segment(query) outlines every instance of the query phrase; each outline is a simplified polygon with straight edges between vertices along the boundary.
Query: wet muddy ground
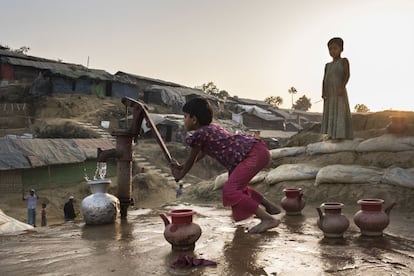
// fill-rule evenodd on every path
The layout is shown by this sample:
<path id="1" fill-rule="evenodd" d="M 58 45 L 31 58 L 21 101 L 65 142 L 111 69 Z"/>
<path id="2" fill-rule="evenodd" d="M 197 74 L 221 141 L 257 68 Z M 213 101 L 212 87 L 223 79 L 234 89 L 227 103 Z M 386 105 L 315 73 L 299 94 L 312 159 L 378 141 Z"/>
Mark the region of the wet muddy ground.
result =
<path id="1" fill-rule="evenodd" d="M 350 220 L 350 226 L 343 239 L 326 239 L 316 225 L 317 215 L 314 207 L 306 206 L 302 216 L 287 216 L 283 213 L 277 216 L 283 221 L 278 227 L 263 234 L 249 234 L 246 229 L 259 222 L 255 218 L 236 224 L 231 221 L 229 209 L 201 206 L 185 206 L 179 205 L 156 209 L 129 210 L 127 221 L 119 221 L 113 225 L 87 226 L 82 223 L 71 223 L 38 228 L 34 231 L 15 235 L 0 237 L 0 275 L 101 275 L 230 275 L 338 275 L 414 275 L 414 219 L 412 214 L 391 213 L 391 222 L 383 237 L 362 237 L 352 220 L 353 210 L 345 210 L 345 214 Z M 164 224 L 159 216 L 160 212 L 166 212 L 171 209 L 191 208 L 198 212 L 194 217 L 194 222 L 200 225 L 203 232 L 193 252 L 179 253 L 171 251 L 171 245 L 163 238 Z M 183 269 L 174 269 L 170 266 L 180 254 L 184 254 L 217 262 L 217 266 L 199 266 Z"/>

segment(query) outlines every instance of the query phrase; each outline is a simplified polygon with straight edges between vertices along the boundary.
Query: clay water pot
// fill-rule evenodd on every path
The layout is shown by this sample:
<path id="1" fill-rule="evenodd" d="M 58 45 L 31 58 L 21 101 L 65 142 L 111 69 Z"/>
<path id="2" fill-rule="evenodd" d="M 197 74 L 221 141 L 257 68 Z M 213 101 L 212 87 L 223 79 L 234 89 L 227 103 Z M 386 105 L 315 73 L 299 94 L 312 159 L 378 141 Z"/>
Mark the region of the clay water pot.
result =
<path id="1" fill-rule="evenodd" d="M 389 117 L 391 121 L 387 126 L 386 128 L 389 133 L 398 134 L 400 134 L 406 131 L 407 127 L 406 121 L 406 117 L 402 116 L 391 116 Z"/>
<path id="2" fill-rule="evenodd" d="M 93 225 L 102 224 L 114 223 L 120 213 L 120 202 L 118 198 L 112 195 L 107 193 L 111 180 L 107 179 L 99 179 L 95 180 L 88 180 L 87 183 L 89 186 L 92 194 L 84 198 L 81 203 L 81 212 L 83 216 L 85 223 Z"/>
<path id="3" fill-rule="evenodd" d="M 179 209 L 177 210 L 173 210 L 168 213 L 171 217 L 171 224 L 170 222 L 165 214 L 160 214 L 160 216 L 163 220 L 165 225 L 164 236 L 167 241 L 172 245 L 172 249 L 176 251 L 190 251 L 194 250 L 195 246 L 195 242 L 200 238 L 202 232 L 200 226 L 192 222 L 193 215 L 197 213 L 190 209 Z"/>
<path id="4" fill-rule="evenodd" d="M 286 215 L 301 215 L 301 211 L 304 207 L 305 205 L 305 201 L 303 197 L 303 193 L 301 188 L 285 188 L 283 191 L 285 194 L 281 201 L 281 207 L 286 211 Z"/>
<path id="5" fill-rule="evenodd" d="M 361 208 L 362 209 L 355 213 L 354 217 L 354 221 L 356 225 L 360 228 L 362 235 L 367 236 L 382 236 L 384 229 L 388 226 L 390 221 L 389 217 L 391 209 L 395 206 L 395 202 L 391 203 L 383 212 L 382 209 L 384 200 L 380 199 L 361 199 L 357 201 Z"/>
<path id="6" fill-rule="evenodd" d="M 319 215 L 319 219 L 317 220 L 317 224 L 319 228 L 323 231 L 324 237 L 329 238 L 343 238 L 344 232 L 348 229 L 349 225 L 349 221 L 342 213 L 342 209 L 345 204 L 338 202 L 327 202 L 321 204 L 317 209 Z M 323 208 L 324 214 L 322 211 Z"/>

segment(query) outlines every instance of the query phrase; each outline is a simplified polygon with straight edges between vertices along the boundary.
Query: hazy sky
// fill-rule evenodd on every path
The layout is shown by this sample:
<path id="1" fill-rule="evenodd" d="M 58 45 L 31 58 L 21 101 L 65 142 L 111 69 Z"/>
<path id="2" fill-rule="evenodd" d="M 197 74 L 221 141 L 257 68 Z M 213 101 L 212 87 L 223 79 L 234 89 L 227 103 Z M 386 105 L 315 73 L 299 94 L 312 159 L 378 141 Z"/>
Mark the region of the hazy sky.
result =
<path id="1" fill-rule="evenodd" d="M 261 100 L 269 96 L 281 96 L 284 101 L 282 107 L 289 108 L 293 102 L 287 90 L 293 85 L 298 91 L 293 101 L 304 95 L 311 99 L 312 105 L 311 111 L 321 111 L 323 104 L 320 100 L 324 65 L 331 60 L 326 44 L 331 37 L 340 36 L 345 40 L 343 56 L 350 60 L 351 77 L 348 86 L 351 110 L 358 104 L 365 104 L 372 112 L 387 109 L 414 111 L 414 25 L 414 0 L 249 0 L 127 0 L 123 1 L 93 0 L 74 0 L 68 1 L 46 0 L 0 0 L 1 13 L 0 20 L 0 43 L 14 49 L 23 46 L 32 48 L 28 54 L 52 59 L 61 59 L 66 62 L 86 65 L 89 56 L 89 67 L 114 73 L 121 71 L 174 82 L 193 87 L 212 81 L 222 90 L 226 90 L 231 96 Z"/>

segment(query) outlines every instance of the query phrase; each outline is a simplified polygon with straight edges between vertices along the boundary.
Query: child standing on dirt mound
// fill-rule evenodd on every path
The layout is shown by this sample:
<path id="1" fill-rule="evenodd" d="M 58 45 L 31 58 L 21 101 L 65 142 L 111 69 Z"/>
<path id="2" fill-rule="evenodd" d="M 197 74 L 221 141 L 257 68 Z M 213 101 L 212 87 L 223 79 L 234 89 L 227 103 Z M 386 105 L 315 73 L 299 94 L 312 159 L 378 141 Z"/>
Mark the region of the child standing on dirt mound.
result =
<path id="1" fill-rule="evenodd" d="M 264 142 L 251 136 L 240 134 L 232 134 L 220 126 L 212 123 L 213 115 L 213 110 L 209 102 L 202 98 L 195 98 L 186 103 L 183 107 L 184 117 L 184 125 L 187 131 L 194 131 L 191 136 L 187 137 L 186 141 L 191 148 L 191 152 L 187 160 L 182 165 L 175 161 L 171 165 L 172 174 L 177 181 L 183 178 L 193 165 L 207 154 L 216 160 L 228 170 L 229 175 L 228 180 L 225 184 L 222 191 L 222 200 L 224 206 L 231 206 L 232 210 L 232 215 L 235 221 L 240 221 L 246 219 L 255 214 L 262 221 L 248 231 L 254 233 L 261 233 L 266 231 L 279 225 L 280 221 L 271 215 L 280 213 L 280 209 L 272 203 L 267 200 L 263 195 L 248 186 L 249 181 L 261 170 L 268 165 L 270 158 L 269 150 Z M 264 206 L 265 210 L 260 207 L 260 204 Z"/>
<path id="2" fill-rule="evenodd" d="M 327 44 L 330 56 L 333 58 L 332 62 L 326 64 L 325 66 L 322 91 L 322 98 L 324 99 L 323 116 L 321 128 L 321 134 L 327 134 L 328 139 L 336 140 L 347 139 L 353 139 L 353 135 L 352 120 L 346 86 L 350 76 L 349 62 L 347 58 L 342 58 L 341 54 L 343 50 L 343 39 L 336 37 L 329 40 L 328 44 Z"/>

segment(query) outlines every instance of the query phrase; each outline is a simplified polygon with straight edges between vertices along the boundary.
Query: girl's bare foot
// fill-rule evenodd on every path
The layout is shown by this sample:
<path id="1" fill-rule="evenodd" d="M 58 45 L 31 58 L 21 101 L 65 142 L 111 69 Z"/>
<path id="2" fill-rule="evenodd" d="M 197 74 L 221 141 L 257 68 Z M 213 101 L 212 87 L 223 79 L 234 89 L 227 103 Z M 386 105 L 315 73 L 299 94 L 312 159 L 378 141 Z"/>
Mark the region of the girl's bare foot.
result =
<path id="1" fill-rule="evenodd" d="M 262 221 L 259 224 L 253 227 L 248 231 L 251 233 L 262 233 L 268 230 L 269 229 L 276 227 L 280 224 L 280 220 L 277 219 L 261 208 L 259 206 L 254 214 Z"/>
<path id="2" fill-rule="evenodd" d="M 280 220 L 279 220 L 275 218 L 271 218 L 273 219 L 269 219 L 263 220 L 257 225 L 253 227 L 249 230 L 249 233 L 261 233 L 265 232 L 270 229 L 273 228 L 277 227 L 280 223 Z"/>

